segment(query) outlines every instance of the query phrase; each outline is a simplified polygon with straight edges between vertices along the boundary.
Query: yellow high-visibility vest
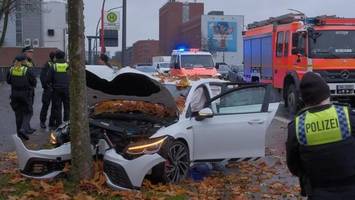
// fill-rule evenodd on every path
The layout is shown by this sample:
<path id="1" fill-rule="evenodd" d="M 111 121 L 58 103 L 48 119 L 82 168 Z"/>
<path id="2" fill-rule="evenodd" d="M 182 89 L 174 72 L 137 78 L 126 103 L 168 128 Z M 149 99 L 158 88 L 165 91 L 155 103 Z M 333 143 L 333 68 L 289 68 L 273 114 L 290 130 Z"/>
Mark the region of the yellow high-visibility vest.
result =
<path id="1" fill-rule="evenodd" d="M 348 108 L 343 106 L 334 106 L 334 105 L 329 108 L 322 111 L 317 112 L 313 113 L 307 111 L 296 117 L 296 133 L 299 143 L 303 145 L 309 146 L 326 144 L 340 141 L 345 139 L 351 136 L 351 129 L 349 113 Z"/>

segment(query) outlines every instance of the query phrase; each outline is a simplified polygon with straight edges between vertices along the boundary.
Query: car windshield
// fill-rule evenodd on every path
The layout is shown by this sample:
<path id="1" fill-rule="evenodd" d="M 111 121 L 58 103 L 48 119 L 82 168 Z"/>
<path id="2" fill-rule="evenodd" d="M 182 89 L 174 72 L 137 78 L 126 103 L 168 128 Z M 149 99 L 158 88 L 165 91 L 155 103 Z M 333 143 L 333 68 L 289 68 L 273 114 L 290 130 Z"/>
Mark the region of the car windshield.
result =
<path id="1" fill-rule="evenodd" d="M 153 66 L 137 66 L 136 69 L 142 72 L 148 73 L 152 73 L 156 71 L 155 67 Z"/>
<path id="2" fill-rule="evenodd" d="M 159 66 L 161 68 L 170 68 L 170 63 L 160 63 Z"/>
<path id="3" fill-rule="evenodd" d="M 181 66 L 185 68 L 190 68 L 207 67 L 212 67 L 214 66 L 212 56 L 210 55 L 182 55 L 181 58 Z"/>
<path id="4" fill-rule="evenodd" d="M 340 31 L 316 31 L 309 37 L 310 55 L 313 58 L 355 58 L 355 31 L 350 31 L 342 30 Z"/>
<path id="5" fill-rule="evenodd" d="M 179 88 L 174 84 L 164 84 L 164 87 L 167 88 L 175 100 L 177 100 L 180 96 L 181 98 L 181 96 L 186 98 L 191 88 L 192 87 Z"/>

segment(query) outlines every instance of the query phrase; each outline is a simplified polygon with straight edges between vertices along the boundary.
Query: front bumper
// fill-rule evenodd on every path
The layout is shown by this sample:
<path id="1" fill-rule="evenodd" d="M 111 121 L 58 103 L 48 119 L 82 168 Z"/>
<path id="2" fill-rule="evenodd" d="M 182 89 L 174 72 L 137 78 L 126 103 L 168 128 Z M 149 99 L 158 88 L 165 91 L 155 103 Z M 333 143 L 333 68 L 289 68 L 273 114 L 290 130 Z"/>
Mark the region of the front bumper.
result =
<path id="1" fill-rule="evenodd" d="M 153 167 L 166 160 L 157 153 L 147 155 L 143 155 L 135 159 L 131 160 L 126 159 L 122 156 L 116 153 L 117 152 L 113 149 L 106 151 L 104 158 L 104 173 L 107 179 L 108 185 L 115 189 L 139 189 L 141 186 L 144 178 Z"/>
<path id="2" fill-rule="evenodd" d="M 355 83 L 328 83 L 329 88 L 331 93 L 331 96 L 344 96 L 348 97 L 355 96 Z M 352 86 L 352 89 L 338 89 L 339 86 Z"/>
<path id="3" fill-rule="evenodd" d="M 71 157 L 71 147 L 70 143 L 66 143 L 55 149 L 41 150 L 36 151 L 27 149 L 24 145 L 21 140 L 17 135 L 13 135 L 14 142 L 15 144 L 19 167 L 20 172 L 26 177 L 38 179 L 50 179 L 55 177 L 61 173 L 65 166 L 65 163 L 70 161 Z"/>

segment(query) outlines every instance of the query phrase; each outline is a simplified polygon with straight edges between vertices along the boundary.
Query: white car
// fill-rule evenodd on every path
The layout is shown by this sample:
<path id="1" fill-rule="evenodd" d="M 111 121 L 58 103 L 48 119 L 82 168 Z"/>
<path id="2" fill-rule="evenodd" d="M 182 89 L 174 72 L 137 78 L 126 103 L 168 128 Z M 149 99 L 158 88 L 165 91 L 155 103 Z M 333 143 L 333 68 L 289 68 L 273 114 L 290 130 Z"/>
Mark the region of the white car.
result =
<path id="1" fill-rule="evenodd" d="M 269 86 L 260 84 L 246 85 L 237 85 L 217 79 L 201 79 L 182 86 L 179 81 L 169 81 L 162 83 L 153 77 L 132 69 L 125 68 L 115 73 L 93 67 L 87 66 L 88 92 L 88 99 L 91 107 L 90 118 L 90 133 L 93 146 L 93 152 L 97 151 L 104 156 L 104 171 L 108 184 L 114 188 L 121 189 L 137 189 L 141 187 L 143 180 L 146 176 L 155 181 L 169 182 L 173 183 L 184 179 L 187 175 L 190 165 L 199 162 L 217 162 L 223 160 L 238 160 L 257 159 L 265 155 L 265 137 L 266 131 L 273 118 L 278 107 L 278 103 L 271 102 Z M 57 148 L 49 150 L 31 151 L 25 148 L 20 139 L 14 135 L 21 173 L 28 177 L 39 178 L 52 178 L 60 174 L 65 162 L 70 161 L 70 142 L 66 141 Z M 57 130 L 61 133 L 68 132 L 68 127 L 64 125 Z M 194 112 L 197 107 L 200 111 Z"/>

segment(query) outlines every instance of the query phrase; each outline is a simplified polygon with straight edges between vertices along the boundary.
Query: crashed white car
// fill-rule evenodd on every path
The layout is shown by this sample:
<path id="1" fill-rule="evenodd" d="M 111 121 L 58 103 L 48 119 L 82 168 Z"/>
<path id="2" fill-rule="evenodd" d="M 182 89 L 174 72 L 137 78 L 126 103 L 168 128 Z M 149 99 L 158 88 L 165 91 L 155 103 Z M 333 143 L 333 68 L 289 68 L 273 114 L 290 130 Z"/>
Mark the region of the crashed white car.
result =
<path id="1" fill-rule="evenodd" d="M 240 160 L 257 159 L 265 155 L 265 137 L 266 131 L 273 118 L 278 107 L 278 103 L 273 101 L 270 94 L 270 87 L 262 84 L 253 84 L 239 85 L 216 79 L 202 79 L 189 82 L 182 86 L 179 81 L 160 81 L 156 78 L 130 68 L 124 68 L 116 72 L 108 68 L 93 66 L 87 66 L 88 100 L 90 104 L 90 133 L 93 152 L 104 155 L 104 172 L 109 185 L 118 189 L 139 189 L 145 177 L 149 177 L 153 180 L 164 182 L 177 182 L 186 177 L 190 166 L 194 163 L 201 162 L 217 162 L 223 160 Z M 49 150 L 32 151 L 25 148 L 21 140 L 14 135 L 20 170 L 25 176 L 35 178 L 52 178 L 61 173 L 65 163 L 70 160 L 70 139 L 68 125 L 64 125 L 57 130 L 56 140 L 60 140 L 60 136 L 66 135 L 66 139 L 62 139 L 59 147 Z"/>

